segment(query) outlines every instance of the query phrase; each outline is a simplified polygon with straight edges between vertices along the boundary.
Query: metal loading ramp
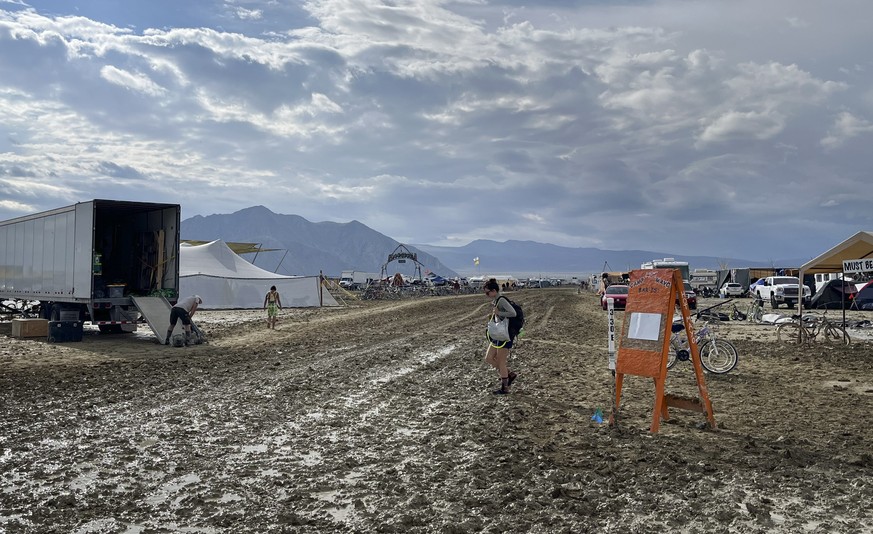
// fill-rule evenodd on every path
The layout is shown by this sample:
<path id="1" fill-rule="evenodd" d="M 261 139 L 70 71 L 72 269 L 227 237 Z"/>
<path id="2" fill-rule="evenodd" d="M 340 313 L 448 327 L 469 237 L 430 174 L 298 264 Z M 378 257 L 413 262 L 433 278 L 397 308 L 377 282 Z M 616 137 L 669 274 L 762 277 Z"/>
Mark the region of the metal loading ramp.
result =
<path id="1" fill-rule="evenodd" d="M 132 297 L 134 304 L 140 312 L 162 345 L 167 341 L 166 334 L 169 327 L 169 319 L 171 308 L 170 304 L 163 296 L 151 297 Z M 180 333 L 184 334 L 184 330 L 180 320 L 174 328 L 173 335 Z"/>

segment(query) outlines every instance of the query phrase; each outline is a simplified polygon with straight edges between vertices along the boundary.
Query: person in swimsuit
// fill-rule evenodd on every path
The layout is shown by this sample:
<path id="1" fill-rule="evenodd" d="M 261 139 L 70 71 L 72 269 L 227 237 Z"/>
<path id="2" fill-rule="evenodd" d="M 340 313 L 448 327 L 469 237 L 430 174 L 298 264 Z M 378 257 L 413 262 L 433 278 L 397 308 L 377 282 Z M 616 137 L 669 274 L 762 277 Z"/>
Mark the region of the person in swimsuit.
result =
<path id="1" fill-rule="evenodd" d="M 266 294 L 264 302 L 264 307 L 267 311 L 267 322 L 268 328 L 275 329 L 278 317 L 278 312 L 282 307 L 279 293 L 277 291 L 276 286 L 271 286 L 270 291 Z"/>

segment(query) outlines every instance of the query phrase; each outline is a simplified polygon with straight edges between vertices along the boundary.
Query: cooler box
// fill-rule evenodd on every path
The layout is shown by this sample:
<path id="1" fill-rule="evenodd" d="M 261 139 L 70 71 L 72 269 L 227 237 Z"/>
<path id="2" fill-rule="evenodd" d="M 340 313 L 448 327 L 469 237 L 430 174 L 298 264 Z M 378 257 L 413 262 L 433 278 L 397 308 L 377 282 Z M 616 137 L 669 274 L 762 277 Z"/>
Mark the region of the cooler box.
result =
<path id="1" fill-rule="evenodd" d="M 124 292 L 125 284 L 111 284 L 107 285 L 108 293 L 109 298 L 120 298 L 124 296 Z"/>
<path id="2" fill-rule="evenodd" d="M 48 322 L 46 319 L 32 318 L 24 318 L 20 319 L 12 319 L 12 337 L 18 337 L 22 338 L 33 337 L 40 337 L 45 338 L 48 334 Z"/>
<path id="3" fill-rule="evenodd" d="M 48 342 L 78 342 L 82 341 L 83 335 L 83 324 L 79 321 L 50 321 L 48 324 Z"/>

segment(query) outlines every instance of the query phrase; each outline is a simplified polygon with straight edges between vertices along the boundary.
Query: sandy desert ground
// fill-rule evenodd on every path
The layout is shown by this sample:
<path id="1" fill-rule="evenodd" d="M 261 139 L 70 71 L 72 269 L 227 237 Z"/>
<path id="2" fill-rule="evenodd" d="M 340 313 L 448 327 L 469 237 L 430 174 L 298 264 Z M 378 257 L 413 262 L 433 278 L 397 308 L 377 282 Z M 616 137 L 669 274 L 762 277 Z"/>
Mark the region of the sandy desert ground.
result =
<path id="1" fill-rule="evenodd" d="M 855 329 L 851 347 L 798 347 L 774 342 L 774 326 L 728 321 L 719 331 L 739 348 L 740 364 L 728 375 L 706 375 L 718 430 L 702 428 L 702 414 L 675 410 L 656 435 L 649 432 L 654 389 L 648 379 L 626 378 L 618 428 L 591 420 L 597 409 L 609 412 L 611 375 L 607 369 L 606 318 L 595 295 L 559 288 L 511 293 L 527 312 L 526 332 L 511 360 L 519 376 L 510 396 L 493 396 L 496 374 L 482 363 L 487 302 L 482 295 L 391 301 L 353 301 L 338 309 L 284 310 L 278 330 L 266 330 L 260 311 L 200 312 L 195 318 L 209 335 L 209 344 L 184 348 L 160 347 L 147 330 L 131 335 L 100 335 L 90 331 L 82 343 L 57 344 L 11 338 L 9 323 L 0 323 L 0 372 L 0 533 L 126 533 L 399 532 L 452 534 L 486 532 L 873 533 L 873 348 L 868 330 Z M 691 364 L 682 361 L 668 373 L 668 392 L 687 395 L 696 393 Z"/>

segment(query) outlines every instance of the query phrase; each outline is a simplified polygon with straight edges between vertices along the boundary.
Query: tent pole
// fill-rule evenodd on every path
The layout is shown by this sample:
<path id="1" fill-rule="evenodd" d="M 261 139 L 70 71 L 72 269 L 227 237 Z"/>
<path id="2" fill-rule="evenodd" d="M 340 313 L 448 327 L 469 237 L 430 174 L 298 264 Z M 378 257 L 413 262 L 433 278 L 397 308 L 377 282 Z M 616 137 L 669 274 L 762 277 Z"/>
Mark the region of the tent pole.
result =
<path id="1" fill-rule="evenodd" d="M 844 266 L 841 275 L 841 297 L 842 319 L 842 326 L 845 337 L 847 327 L 846 320 L 845 295 L 846 284 L 845 281 L 845 273 Z"/>
<path id="2" fill-rule="evenodd" d="M 287 250 L 286 248 L 285 253 L 274 271 L 274 273 L 277 273 L 279 268 L 284 260 L 288 253 L 288 248 Z"/>
<path id="3" fill-rule="evenodd" d="M 802 335 L 803 326 L 804 324 L 803 319 L 803 315 L 804 303 L 803 305 L 804 288 L 805 286 L 803 280 L 804 270 L 800 267 L 798 274 L 799 287 L 798 290 L 798 308 L 800 317 L 799 322 L 800 328 L 798 328 L 798 345 L 799 347 L 803 340 Z"/>

